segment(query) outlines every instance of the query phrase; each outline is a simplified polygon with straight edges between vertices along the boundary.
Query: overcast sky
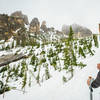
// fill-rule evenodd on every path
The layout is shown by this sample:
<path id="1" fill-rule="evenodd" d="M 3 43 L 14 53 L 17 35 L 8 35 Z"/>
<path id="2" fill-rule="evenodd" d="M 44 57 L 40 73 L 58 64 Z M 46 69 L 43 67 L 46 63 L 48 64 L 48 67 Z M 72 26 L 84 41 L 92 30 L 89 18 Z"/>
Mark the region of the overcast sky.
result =
<path id="1" fill-rule="evenodd" d="M 20 10 L 25 14 L 28 15 L 29 20 L 30 20 L 35 17 L 38 17 L 40 21 L 46 20 L 48 26 L 52 26 L 60 30 L 63 24 L 65 24 L 69 25 L 74 23 L 79 24 L 88 28 L 92 30 L 92 32 L 97 33 L 98 33 L 98 23 L 100 23 L 100 0 L 0 0 L 0 13 L 5 13 L 10 15 L 12 12 Z"/>

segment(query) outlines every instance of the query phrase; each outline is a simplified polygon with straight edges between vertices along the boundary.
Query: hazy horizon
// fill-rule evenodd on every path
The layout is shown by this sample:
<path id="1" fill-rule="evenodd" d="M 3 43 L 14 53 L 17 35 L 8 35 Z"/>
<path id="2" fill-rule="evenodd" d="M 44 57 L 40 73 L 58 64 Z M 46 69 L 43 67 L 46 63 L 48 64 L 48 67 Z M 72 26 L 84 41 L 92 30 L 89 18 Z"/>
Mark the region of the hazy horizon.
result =
<path id="1" fill-rule="evenodd" d="M 16 11 L 21 11 L 28 16 L 29 20 L 29 22 L 32 18 L 36 17 L 38 18 L 40 22 L 44 20 L 46 20 L 48 26 L 51 27 L 53 26 L 54 27 L 57 29 L 61 30 L 62 25 L 64 24 L 69 25 L 75 23 L 84 26 L 88 28 L 94 33 L 99 33 L 98 30 L 98 25 L 100 21 L 99 17 L 100 15 L 99 11 L 100 7 L 100 5 L 99 7 L 100 1 L 98 0 L 58 0 L 60 1 L 56 0 L 1 0 L 0 5 L 0 13 L 10 14 Z"/>

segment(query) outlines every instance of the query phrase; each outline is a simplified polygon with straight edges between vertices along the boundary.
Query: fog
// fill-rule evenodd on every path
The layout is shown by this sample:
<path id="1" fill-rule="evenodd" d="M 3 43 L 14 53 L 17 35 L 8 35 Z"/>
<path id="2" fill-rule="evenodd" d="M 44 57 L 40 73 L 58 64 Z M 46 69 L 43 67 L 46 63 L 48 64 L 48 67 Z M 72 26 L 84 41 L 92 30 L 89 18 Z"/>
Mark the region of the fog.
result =
<path id="1" fill-rule="evenodd" d="M 39 18 L 40 22 L 44 20 L 46 20 L 48 26 L 50 27 L 52 26 L 56 28 L 57 29 L 61 30 L 62 25 L 65 24 L 69 25 L 74 23 L 79 24 L 88 28 L 94 33 L 98 33 L 98 24 L 100 21 L 100 15 L 99 11 L 100 7 L 100 0 L 0 0 L 0 13 L 5 13 L 10 15 L 12 12 L 20 10 L 25 14 L 28 15 L 29 20 L 30 22 L 32 18 L 37 17 Z"/>

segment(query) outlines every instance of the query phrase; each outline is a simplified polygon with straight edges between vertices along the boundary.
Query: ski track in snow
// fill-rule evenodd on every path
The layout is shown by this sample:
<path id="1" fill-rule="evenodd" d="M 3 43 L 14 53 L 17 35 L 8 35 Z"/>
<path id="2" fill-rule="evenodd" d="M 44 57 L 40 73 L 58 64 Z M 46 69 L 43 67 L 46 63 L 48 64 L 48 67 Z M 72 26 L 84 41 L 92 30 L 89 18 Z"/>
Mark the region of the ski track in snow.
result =
<path id="1" fill-rule="evenodd" d="M 41 86 L 37 85 L 34 86 L 25 90 L 28 91 L 24 94 L 21 92 L 13 90 L 9 92 L 5 93 L 5 95 L 4 99 L 2 95 L 0 95 L 0 100 L 90 100 L 89 89 L 86 82 L 88 78 L 88 76 L 93 76 L 95 78 L 98 72 L 97 68 L 96 67 L 97 63 L 99 63 L 100 61 L 100 48 L 98 49 L 96 49 L 95 55 L 84 60 L 84 61 L 87 65 L 86 67 L 81 70 L 77 72 L 71 80 L 65 84 L 63 84 L 62 79 L 61 73 L 55 72 L 52 78 L 48 80 L 41 84 Z M 100 88 L 96 89 L 94 89 L 93 96 L 93 100 L 100 100 Z"/>

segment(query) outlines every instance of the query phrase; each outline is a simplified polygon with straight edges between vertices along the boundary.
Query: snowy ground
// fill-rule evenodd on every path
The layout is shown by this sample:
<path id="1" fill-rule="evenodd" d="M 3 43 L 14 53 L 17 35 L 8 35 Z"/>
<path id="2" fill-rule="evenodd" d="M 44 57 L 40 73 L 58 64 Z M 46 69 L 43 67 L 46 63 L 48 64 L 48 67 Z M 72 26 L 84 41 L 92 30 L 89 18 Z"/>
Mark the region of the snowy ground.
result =
<path id="1" fill-rule="evenodd" d="M 62 77 L 61 73 L 55 72 L 52 78 L 46 81 L 42 84 L 40 85 L 42 86 L 36 85 L 30 88 L 26 89 L 26 93 L 24 95 L 23 93 L 18 91 L 14 91 L 14 90 L 7 93 L 6 92 L 4 99 L 2 95 L 0 96 L 0 100 L 87 100 L 91 99 L 89 97 L 89 91 L 88 87 L 86 83 L 88 76 L 93 76 L 95 78 L 97 74 L 98 71 L 96 67 L 97 63 L 99 63 L 100 61 L 100 48 L 95 50 L 97 51 L 96 52 L 94 56 L 90 57 L 89 57 L 83 61 L 88 65 L 86 67 L 81 70 L 78 70 L 75 74 L 73 78 L 68 82 L 65 84 L 63 84 Z M 92 100 L 100 100 L 100 88 L 96 89 L 94 89 L 93 96 L 94 99 Z"/>

